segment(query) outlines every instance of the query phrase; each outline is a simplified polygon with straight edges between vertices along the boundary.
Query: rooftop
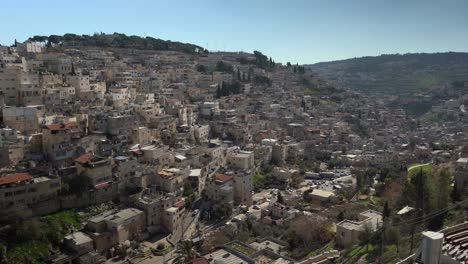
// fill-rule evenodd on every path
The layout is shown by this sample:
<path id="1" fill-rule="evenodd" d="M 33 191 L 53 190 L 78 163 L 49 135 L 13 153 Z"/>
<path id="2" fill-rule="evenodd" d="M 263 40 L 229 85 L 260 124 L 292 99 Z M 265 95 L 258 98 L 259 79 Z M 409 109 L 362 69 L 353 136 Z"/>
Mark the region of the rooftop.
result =
<path id="1" fill-rule="evenodd" d="M 218 250 L 213 252 L 203 257 L 213 261 L 212 263 L 235 264 L 242 264 L 253 263 L 253 261 L 249 261 L 249 262 L 245 259 L 224 249 L 220 249 Z"/>
<path id="2" fill-rule="evenodd" d="M 313 195 L 322 197 L 327 198 L 334 196 L 334 193 L 332 192 L 322 190 L 318 189 L 314 189 L 311 194 Z"/>
<path id="3" fill-rule="evenodd" d="M 23 181 L 32 179 L 32 176 L 28 173 L 14 173 L 16 174 L 11 174 L 1 177 L 0 178 L 0 185 L 4 185 L 14 183 L 18 183 Z"/>
<path id="4" fill-rule="evenodd" d="M 201 169 L 192 169 L 191 171 L 190 169 L 189 177 L 200 177 L 201 173 Z"/>
<path id="5" fill-rule="evenodd" d="M 232 178 L 234 177 L 223 174 L 216 174 L 215 179 L 216 177 L 216 181 L 219 181 L 225 183 L 231 180 L 232 180 Z"/>
<path id="6" fill-rule="evenodd" d="M 109 211 L 105 212 L 102 214 L 92 218 L 89 221 L 94 223 L 98 223 L 104 221 L 108 221 L 117 224 L 122 224 L 123 222 L 143 213 L 141 210 L 134 208 L 126 208 L 128 209 L 124 209 L 117 212 L 113 211 Z"/>
<path id="7" fill-rule="evenodd" d="M 67 124 L 57 123 L 56 123 L 49 125 L 45 126 L 50 130 L 63 130 L 70 129 L 70 128 L 78 126 L 77 122 L 68 122 Z"/>
<path id="8" fill-rule="evenodd" d="M 66 236 L 65 239 L 68 240 L 73 240 L 73 241 L 75 245 L 79 245 L 91 242 L 93 241 L 89 236 L 82 232 L 75 232 L 71 234 Z"/>

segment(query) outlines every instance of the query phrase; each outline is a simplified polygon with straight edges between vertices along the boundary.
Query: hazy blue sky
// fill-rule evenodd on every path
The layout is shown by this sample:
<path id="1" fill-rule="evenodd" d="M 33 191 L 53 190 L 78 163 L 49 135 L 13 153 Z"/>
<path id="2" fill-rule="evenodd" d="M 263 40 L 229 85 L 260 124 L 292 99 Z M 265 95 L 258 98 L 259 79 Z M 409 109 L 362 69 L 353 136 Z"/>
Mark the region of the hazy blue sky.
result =
<path id="1" fill-rule="evenodd" d="M 212 50 L 247 51 L 259 50 L 280 62 L 309 63 L 362 56 L 395 53 L 453 51 L 468 51 L 468 0 L 333 0 L 186 0 L 151 1 L 147 0 L 24 0 L 20 1 L 4 1 L 0 3 L 2 25 L 0 29 L 0 43 L 10 45 L 16 39 L 23 42 L 28 36 L 38 35 L 71 33 L 82 34 L 92 34 L 96 32 L 112 33 L 117 32 L 194 43 Z"/>

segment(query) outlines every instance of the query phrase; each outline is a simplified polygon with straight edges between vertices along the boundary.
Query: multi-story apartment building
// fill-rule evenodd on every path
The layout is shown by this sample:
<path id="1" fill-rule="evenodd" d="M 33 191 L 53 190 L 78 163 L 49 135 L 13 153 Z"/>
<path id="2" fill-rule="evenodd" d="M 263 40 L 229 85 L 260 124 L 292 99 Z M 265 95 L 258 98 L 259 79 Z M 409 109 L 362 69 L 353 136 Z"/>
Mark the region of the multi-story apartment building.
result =
<path id="1" fill-rule="evenodd" d="M 21 70 L 19 67 L 15 67 L 7 66 L 7 62 L 0 60 L 0 94 L 3 95 L 4 101 L 5 104 L 15 106 L 18 102 L 18 96 L 19 78 Z"/>
<path id="2" fill-rule="evenodd" d="M 80 131 L 77 122 L 70 122 L 66 123 L 64 122 L 62 123 L 55 123 L 45 126 L 42 130 L 43 135 L 42 136 L 43 151 L 46 158 L 53 162 L 62 162 L 71 161 L 71 159 L 75 154 L 75 150 L 76 146 L 72 143 L 80 137 Z"/>
<path id="3" fill-rule="evenodd" d="M 61 182 L 59 177 L 42 176 L 38 177 L 34 177 L 29 173 L 24 172 L 18 173 L 8 174 L 0 177 L 0 209 L 5 210 L 20 210 L 25 207 L 56 198 L 61 187 Z"/>
<path id="4" fill-rule="evenodd" d="M 35 106 L 27 106 L 23 107 L 9 106 L 2 108 L 3 116 L 3 121 L 6 126 L 13 128 L 26 134 L 30 134 L 36 132 L 40 130 L 39 126 L 41 118 L 45 114 L 45 109 L 43 105 L 39 105 Z"/>
<path id="5" fill-rule="evenodd" d="M 234 150 L 232 151 L 228 151 L 226 159 L 226 162 L 227 166 L 234 169 L 247 170 L 253 169 L 255 165 L 254 160 L 254 156 L 253 152 L 247 151 Z"/>
<path id="6" fill-rule="evenodd" d="M 95 248 L 97 252 L 102 253 L 112 247 L 122 243 L 128 240 L 138 240 L 141 233 L 146 229 L 146 221 L 144 212 L 135 208 L 128 208 L 116 212 L 114 211 L 109 211 L 90 219 L 86 225 L 85 229 L 88 235 L 93 239 Z"/>
<path id="7" fill-rule="evenodd" d="M 98 157 L 92 154 L 84 154 L 75 159 L 75 163 L 77 170 L 78 175 L 82 174 L 89 178 L 91 185 L 96 188 L 100 186 L 101 184 L 105 184 L 112 181 L 112 164 L 110 159 Z"/>

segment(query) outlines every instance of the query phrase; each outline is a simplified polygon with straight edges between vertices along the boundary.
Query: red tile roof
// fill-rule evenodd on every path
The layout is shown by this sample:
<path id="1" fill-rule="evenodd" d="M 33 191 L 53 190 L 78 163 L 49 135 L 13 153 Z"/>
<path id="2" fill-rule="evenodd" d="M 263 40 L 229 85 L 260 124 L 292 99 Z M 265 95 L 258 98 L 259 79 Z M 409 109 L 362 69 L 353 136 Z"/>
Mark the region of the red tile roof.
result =
<path id="1" fill-rule="evenodd" d="M 73 127 L 77 127 L 78 126 L 77 122 L 70 122 L 66 124 L 55 123 L 50 125 L 45 126 L 50 130 L 64 130 L 69 129 Z"/>
<path id="2" fill-rule="evenodd" d="M 28 173 L 14 173 L 16 174 L 11 174 L 1 177 L 0 178 L 0 185 L 3 185 L 12 183 L 16 183 L 27 180 L 32 179 L 32 176 Z"/>
<path id="3" fill-rule="evenodd" d="M 84 154 L 75 159 L 76 162 L 83 164 L 90 162 L 91 160 L 94 156 L 95 155 L 89 154 Z"/>
<path id="4" fill-rule="evenodd" d="M 177 201 L 174 205 L 175 207 L 180 208 L 184 207 L 185 205 L 185 201 L 184 200 L 181 200 Z"/>
<path id="5" fill-rule="evenodd" d="M 217 174 L 216 176 L 216 180 L 224 182 L 224 183 L 229 181 L 233 179 L 232 178 L 234 177 L 223 174 Z"/>
<path id="6" fill-rule="evenodd" d="M 109 185 L 110 185 L 111 182 L 109 181 L 107 182 L 105 182 L 95 185 L 94 188 L 97 189 L 103 188 Z"/>

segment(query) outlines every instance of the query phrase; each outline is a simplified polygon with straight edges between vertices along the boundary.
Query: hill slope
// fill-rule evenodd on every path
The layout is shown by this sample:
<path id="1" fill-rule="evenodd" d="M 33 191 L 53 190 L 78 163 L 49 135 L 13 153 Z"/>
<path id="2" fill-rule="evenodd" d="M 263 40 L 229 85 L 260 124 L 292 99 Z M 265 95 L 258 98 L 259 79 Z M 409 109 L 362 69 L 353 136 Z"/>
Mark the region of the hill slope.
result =
<path id="1" fill-rule="evenodd" d="M 400 95 L 409 94 L 424 90 L 442 82 L 450 82 L 464 80 L 468 80 L 468 53 L 454 52 L 449 52 L 445 53 L 434 53 L 430 54 L 424 53 L 397 55 L 384 55 L 373 57 L 365 57 L 336 61 L 313 64 L 308 66 L 313 70 L 324 75 L 330 80 L 351 88 L 371 94 L 396 94 Z"/>

